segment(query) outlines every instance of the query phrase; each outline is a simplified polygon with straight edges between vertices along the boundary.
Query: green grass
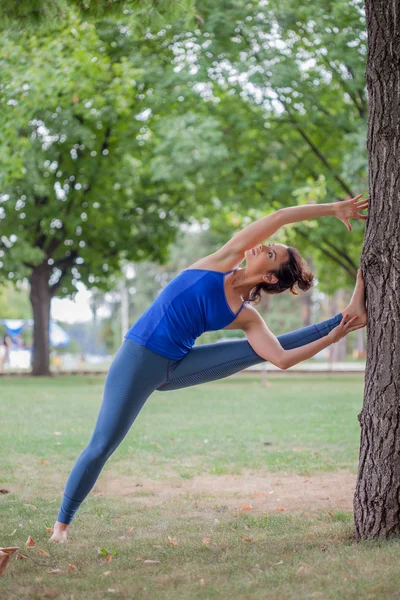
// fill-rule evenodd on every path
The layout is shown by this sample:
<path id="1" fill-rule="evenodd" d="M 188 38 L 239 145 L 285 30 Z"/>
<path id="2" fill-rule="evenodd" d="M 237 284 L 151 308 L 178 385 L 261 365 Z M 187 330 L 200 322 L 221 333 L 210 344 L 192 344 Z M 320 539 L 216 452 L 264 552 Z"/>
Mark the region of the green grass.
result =
<path id="1" fill-rule="evenodd" d="M 186 492 L 164 502 L 145 488 L 137 490 L 136 498 L 118 491 L 100 496 L 89 494 L 71 526 L 69 545 L 49 545 L 47 527 L 54 523 L 66 477 L 78 455 L 90 437 L 101 400 L 103 378 L 61 376 L 53 379 L 1 378 L 0 429 L 0 486 L 11 493 L 0 495 L 0 546 L 20 546 L 27 560 L 11 560 L 5 576 L 0 579 L 0 597 L 15 599 L 57 598 L 78 600 L 111 598 L 182 599 L 296 599 L 318 598 L 364 599 L 400 598 L 398 579 L 399 541 L 354 544 L 352 513 L 330 507 L 330 511 L 265 512 L 261 514 L 236 510 L 223 497 Z M 361 376 L 318 377 L 271 377 L 272 387 L 263 387 L 258 377 L 234 378 L 175 392 L 152 395 L 126 438 L 109 460 L 99 480 L 111 474 L 125 482 L 144 478 L 168 486 L 179 481 L 188 486 L 193 478 L 234 474 L 251 473 L 299 474 L 309 476 L 345 469 L 356 473 L 360 429 L 357 418 L 362 402 L 363 384 Z M 36 546 L 50 553 L 50 558 L 23 547 L 29 534 L 36 540 Z M 107 565 L 98 551 L 101 547 L 114 556 Z M 53 567 L 63 570 L 61 576 L 47 573 Z M 73 563 L 78 570 L 68 573 L 68 564 Z M 145 559 L 161 561 L 153 565 L 144 563 Z"/>

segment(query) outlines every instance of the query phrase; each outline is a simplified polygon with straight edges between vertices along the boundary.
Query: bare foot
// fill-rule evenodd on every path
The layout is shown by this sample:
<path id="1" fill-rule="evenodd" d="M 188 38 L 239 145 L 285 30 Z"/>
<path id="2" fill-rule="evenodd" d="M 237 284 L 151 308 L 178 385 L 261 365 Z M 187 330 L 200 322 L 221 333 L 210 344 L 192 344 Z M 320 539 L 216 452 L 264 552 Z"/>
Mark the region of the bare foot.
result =
<path id="1" fill-rule="evenodd" d="M 67 532 L 69 525 L 62 523 L 61 523 L 57 521 L 54 526 L 53 530 L 53 534 L 49 540 L 54 542 L 63 543 L 67 542 Z"/>
<path id="2" fill-rule="evenodd" d="M 367 324 L 367 316 L 365 304 L 365 286 L 364 281 L 362 275 L 361 269 L 358 269 L 356 283 L 350 303 L 342 313 L 344 317 L 347 313 L 351 317 L 358 316 L 357 324 Z"/>

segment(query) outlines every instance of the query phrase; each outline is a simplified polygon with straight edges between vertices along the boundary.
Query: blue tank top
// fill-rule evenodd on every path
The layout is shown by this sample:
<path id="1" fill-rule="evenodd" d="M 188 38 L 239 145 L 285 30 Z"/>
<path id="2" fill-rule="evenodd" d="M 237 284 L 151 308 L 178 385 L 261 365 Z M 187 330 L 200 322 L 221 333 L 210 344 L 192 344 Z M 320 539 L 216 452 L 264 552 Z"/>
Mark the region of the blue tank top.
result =
<path id="1" fill-rule="evenodd" d="M 232 323 L 244 306 L 244 301 L 238 312 L 234 313 L 229 306 L 225 295 L 224 284 L 225 275 L 233 272 L 233 270 L 225 273 L 216 271 L 199 269 L 188 269 L 183 271 L 166 286 L 151 305 L 133 325 L 125 336 L 165 357 L 176 360 L 183 358 L 192 347 L 197 337 L 205 332 L 219 330 Z"/>

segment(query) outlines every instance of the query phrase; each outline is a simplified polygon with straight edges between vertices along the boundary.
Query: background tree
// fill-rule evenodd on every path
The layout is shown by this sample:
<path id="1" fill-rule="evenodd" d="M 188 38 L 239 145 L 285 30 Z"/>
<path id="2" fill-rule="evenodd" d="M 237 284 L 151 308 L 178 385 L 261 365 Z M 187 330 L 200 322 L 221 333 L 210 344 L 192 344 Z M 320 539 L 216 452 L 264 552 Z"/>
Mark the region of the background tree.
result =
<path id="1" fill-rule="evenodd" d="M 196 6 L 203 21 L 197 30 L 177 32 L 175 40 L 175 69 L 187 74 L 188 86 L 202 96 L 209 111 L 220 119 L 226 145 L 231 150 L 229 163 L 225 163 L 219 198 L 223 204 L 216 225 L 223 226 L 225 216 L 228 227 L 239 226 L 243 213 L 252 219 L 271 210 L 303 200 L 327 201 L 340 199 L 366 189 L 366 152 L 363 142 L 365 138 L 367 101 L 364 76 L 366 48 L 365 20 L 361 0 L 350 3 L 345 0 L 295 3 L 291 0 L 273 1 L 260 7 L 259 1 L 241 2 L 204 0 Z M 343 235 L 342 224 L 326 220 L 296 226 L 291 241 L 305 251 L 311 251 L 317 267 L 328 262 L 331 268 L 321 272 L 321 282 L 331 288 L 354 281 L 364 229 L 358 223 L 352 236 Z M 300 188 L 300 197 L 292 195 Z"/>
<path id="2" fill-rule="evenodd" d="M 361 444 L 359 470 L 354 505 L 356 535 L 358 539 L 377 538 L 400 534 L 400 439 L 399 435 L 400 413 L 399 375 L 400 371 L 400 305 L 399 301 L 400 265 L 400 181 L 398 174 L 400 151 L 399 108 L 400 104 L 400 42 L 399 38 L 400 20 L 397 4 L 378 0 L 366 0 L 368 39 L 367 81 L 369 96 L 369 129 L 368 133 L 370 208 L 362 259 L 362 264 L 367 286 L 368 318 L 368 344 L 364 404 L 359 418 L 361 427 Z"/>
<path id="3" fill-rule="evenodd" d="M 208 118 L 202 121 L 186 114 L 187 136 L 182 130 L 182 144 L 178 145 L 179 128 L 173 130 L 175 166 L 181 165 L 180 179 L 174 186 L 169 170 L 160 177 L 164 164 L 162 156 L 171 145 L 163 140 L 170 130 L 159 121 L 155 126 L 152 141 L 142 148 L 146 86 L 141 80 L 141 71 L 132 64 L 126 54 L 115 52 L 118 40 L 128 33 L 113 24 L 95 25 L 80 21 L 70 12 L 69 21 L 47 35 L 29 36 L 14 32 L 5 34 L 1 57 L 3 69 L 2 96 L 7 109 L 1 112 L 1 146 L 0 157 L 2 165 L 0 206 L 2 274 L 15 282 L 26 277 L 30 280 L 34 327 L 33 374 L 49 373 L 48 327 L 51 297 L 72 294 L 79 279 L 89 286 L 109 287 L 122 258 L 138 261 L 146 258 L 163 261 L 180 222 L 187 222 L 192 215 L 206 210 L 206 204 L 199 206 L 185 172 L 196 171 L 196 176 L 206 178 L 209 164 L 217 165 L 226 155 L 215 120 Z M 185 158 L 195 150 L 201 150 L 194 162 Z"/>

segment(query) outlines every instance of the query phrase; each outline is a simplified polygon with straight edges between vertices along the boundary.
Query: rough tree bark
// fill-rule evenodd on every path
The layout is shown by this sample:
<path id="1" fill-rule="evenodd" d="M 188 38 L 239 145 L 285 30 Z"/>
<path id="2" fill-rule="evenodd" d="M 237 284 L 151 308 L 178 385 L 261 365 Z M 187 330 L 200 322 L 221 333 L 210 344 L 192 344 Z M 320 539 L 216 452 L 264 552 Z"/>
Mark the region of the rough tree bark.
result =
<path id="1" fill-rule="evenodd" d="M 359 471 L 354 501 L 355 531 L 357 539 L 382 538 L 400 534 L 400 296 L 400 100 L 400 0 L 366 0 L 368 36 L 367 82 L 369 97 L 369 130 L 368 135 L 370 208 L 361 263 L 366 282 L 368 311 L 367 356 L 364 403 L 359 419 L 361 427 L 361 441 Z"/>
<path id="2" fill-rule="evenodd" d="M 33 334 L 33 348 L 32 375 L 50 375 L 50 368 L 49 349 L 50 351 L 49 338 L 50 308 L 52 294 L 49 285 L 50 270 L 46 262 L 34 268 L 31 273 L 30 282 L 31 289 L 30 296 L 33 312 L 34 321 Z"/>

